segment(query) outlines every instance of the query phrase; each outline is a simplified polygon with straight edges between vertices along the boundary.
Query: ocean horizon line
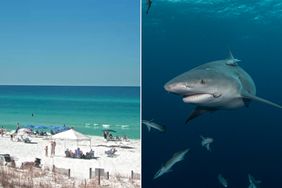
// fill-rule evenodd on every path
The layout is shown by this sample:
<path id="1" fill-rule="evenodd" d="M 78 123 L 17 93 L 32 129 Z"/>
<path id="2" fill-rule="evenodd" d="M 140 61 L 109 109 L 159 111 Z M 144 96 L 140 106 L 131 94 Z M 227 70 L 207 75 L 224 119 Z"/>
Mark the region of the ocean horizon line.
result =
<path id="1" fill-rule="evenodd" d="M 41 85 L 37 84 L 0 84 L 0 86 L 20 86 L 27 87 L 31 86 L 44 87 L 129 87 L 140 88 L 140 86 L 128 85 L 57 85 L 53 84 L 55 85 L 49 84 L 51 85 L 46 84 L 45 86 L 45 84 Z"/>

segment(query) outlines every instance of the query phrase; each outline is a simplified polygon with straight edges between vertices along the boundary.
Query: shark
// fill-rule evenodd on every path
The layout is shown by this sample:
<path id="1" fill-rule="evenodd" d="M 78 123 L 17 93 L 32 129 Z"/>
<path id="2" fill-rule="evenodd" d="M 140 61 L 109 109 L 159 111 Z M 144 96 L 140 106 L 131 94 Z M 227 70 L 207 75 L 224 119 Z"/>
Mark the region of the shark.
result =
<path id="1" fill-rule="evenodd" d="M 262 183 L 261 182 L 260 180 L 256 180 L 252 175 L 248 174 L 249 184 L 248 188 L 259 188 L 260 186 L 258 185 Z"/>
<path id="2" fill-rule="evenodd" d="M 178 152 L 175 153 L 170 160 L 169 160 L 158 170 L 156 174 L 155 174 L 153 179 L 157 179 L 158 178 L 164 174 L 172 171 L 171 169 L 176 163 L 181 161 L 184 160 L 185 155 L 191 150 L 189 149 L 185 149 L 185 150 Z"/>
<path id="3" fill-rule="evenodd" d="M 202 140 L 201 143 L 202 147 L 204 147 L 209 151 L 211 151 L 210 144 L 213 143 L 214 139 L 213 141 L 213 138 L 206 137 L 200 136 Z"/>
<path id="4" fill-rule="evenodd" d="M 156 123 L 151 120 L 151 121 L 146 120 L 142 120 L 142 124 L 146 125 L 148 129 L 149 133 L 152 127 L 153 128 L 159 130 L 161 132 L 165 132 L 165 126 L 161 125 Z"/>
<path id="5" fill-rule="evenodd" d="M 230 51 L 229 57 L 225 59 L 213 61 L 200 65 L 170 80 L 164 85 L 164 89 L 170 93 L 178 95 L 182 97 L 183 102 L 195 105 L 196 107 L 187 119 L 186 123 L 199 116 L 208 112 L 213 112 L 219 110 L 236 109 L 244 106 L 248 107 L 251 101 L 258 101 L 278 108 L 282 108 L 282 106 L 270 101 L 257 96 L 256 95 L 256 86 L 251 76 L 242 68 L 238 65 L 241 60 L 235 58 Z"/>
<path id="6" fill-rule="evenodd" d="M 146 0 L 147 7 L 146 14 L 148 15 L 150 9 L 152 4 L 152 0 Z"/>
<path id="7" fill-rule="evenodd" d="M 224 187 L 228 187 L 228 183 L 226 179 L 221 175 L 223 174 L 219 174 L 217 178 L 218 178 L 219 183 Z"/>

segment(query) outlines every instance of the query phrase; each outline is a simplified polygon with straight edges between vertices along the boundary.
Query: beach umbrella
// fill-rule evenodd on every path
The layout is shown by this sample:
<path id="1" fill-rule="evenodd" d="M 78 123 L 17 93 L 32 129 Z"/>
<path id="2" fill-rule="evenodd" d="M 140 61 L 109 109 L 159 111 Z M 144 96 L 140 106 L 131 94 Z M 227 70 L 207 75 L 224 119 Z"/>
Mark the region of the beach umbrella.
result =
<path id="1" fill-rule="evenodd" d="M 112 132 L 117 132 L 117 131 L 110 129 L 104 129 L 103 132 L 105 131 Z"/>
<path id="2" fill-rule="evenodd" d="M 72 141 L 76 141 L 78 146 L 78 142 L 81 141 L 89 141 L 90 143 L 90 149 L 91 147 L 91 138 L 73 129 L 69 129 L 69 130 L 62 132 L 56 134 L 51 137 L 53 140 L 57 140 Z"/>
<path id="3" fill-rule="evenodd" d="M 16 132 L 19 134 L 28 134 L 32 133 L 32 130 L 27 128 L 21 128 Z"/>

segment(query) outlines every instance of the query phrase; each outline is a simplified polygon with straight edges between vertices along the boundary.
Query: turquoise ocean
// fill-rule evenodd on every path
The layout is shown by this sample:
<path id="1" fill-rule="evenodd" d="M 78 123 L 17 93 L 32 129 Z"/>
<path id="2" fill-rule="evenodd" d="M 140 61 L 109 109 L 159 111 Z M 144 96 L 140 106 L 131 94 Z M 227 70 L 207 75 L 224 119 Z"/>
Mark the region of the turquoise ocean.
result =
<path id="1" fill-rule="evenodd" d="M 76 86 L 0 86 L 0 125 L 9 130 L 15 129 L 18 122 L 21 127 L 29 125 L 44 125 L 51 126 L 64 125 L 75 128 L 79 132 L 89 135 L 95 135 L 102 136 L 102 130 L 106 128 L 115 130 L 114 135 L 122 136 L 127 135 L 129 138 L 140 139 L 140 87 L 122 87 Z"/>

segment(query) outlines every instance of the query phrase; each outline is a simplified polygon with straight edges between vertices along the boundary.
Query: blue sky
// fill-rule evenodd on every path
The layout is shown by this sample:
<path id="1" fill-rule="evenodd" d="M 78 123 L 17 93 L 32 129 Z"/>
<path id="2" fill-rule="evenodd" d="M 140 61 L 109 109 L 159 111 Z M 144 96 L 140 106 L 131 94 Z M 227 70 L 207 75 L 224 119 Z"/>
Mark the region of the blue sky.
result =
<path id="1" fill-rule="evenodd" d="M 0 84 L 11 85 L 104 85 L 139 85 L 140 44 L 139 35 L 140 31 L 139 12 L 139 0 L 50 0 L 46 1 L 30 0 L 8 0 L 10 1 L 0 1 Z"/>

